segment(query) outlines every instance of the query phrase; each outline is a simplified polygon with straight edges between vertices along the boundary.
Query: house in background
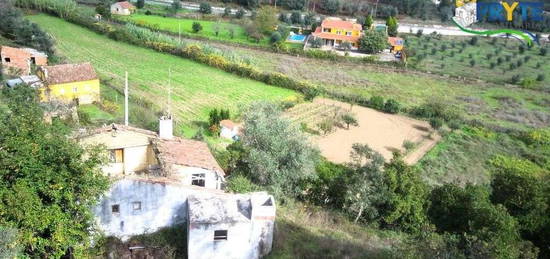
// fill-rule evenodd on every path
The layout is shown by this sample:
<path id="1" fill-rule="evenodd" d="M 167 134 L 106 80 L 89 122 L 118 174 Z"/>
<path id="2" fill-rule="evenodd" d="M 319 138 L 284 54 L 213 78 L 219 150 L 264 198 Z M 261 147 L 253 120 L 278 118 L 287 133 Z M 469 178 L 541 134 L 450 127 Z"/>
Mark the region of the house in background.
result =
<path id="1" fill-rule="evenodd" d="M 31 72 L 31 66 L 42 66 L 47 65 L 47 60 L 48 56 L 44 53 L 30 48 L 16 48 L 5 46 L 0 46 L 0 57 L 4 72 L 7 74 L 18 75 L 29 75 Z"/>
<path id="2" fill-rule="evenodd" d="M 404 41 L 402 38 L 398 37 L 388 37 L 388 42 L 390 45 L 391 46 L 390 51 L 392 53 L 398 53 L 402 51 L 404 47 Z"/>
<path id="3" fill-rule="evenodd" d="M 456 3 L 455 16 L 452 18 L 463 27 L 467 27 L 469 26 L 477 21 L 477 7 L 476 0 L 457 0 Z"/>
<path id="4" fill-rule="evenodd" d="M 264 192 L 259 193 L 214 195 L 203 193 L 194 194 L 188 197 L 188 258 L 198 259 L 221 258 L 235 259 L 244 258 L 256 259 L 267 255 L 272 249 L 274 223 L 276 210 L 273 197 Z"/>
<path id="5" fill-rule="evenodd" d="M 220 122 L 220 137 L 233 140 L 238 140 L 239 136 L 241 132 L 242 128 L 239 124 L 237 124 L 230 120 L 223 120 L 221 121 Z"/>
<path id="6" fill-rule="evenodd" d="M 352 21 L 347 21 L 337 18 L 326 18 L 316 30 L 312 34 L 313 37 L 322 39 L 324 45 L 330 48 L 339 48 L 343 42 L 347 42 L 351 43 L 353 49 L 357 49 L 359 46 L 359 40 L 362 34 L 363 29 L 361 24 L 358 24 Z"/>
<path id="7" fill-rule="evenodd" d="M 120 15 L 130 15 L 135 12 L 136 9 L 137 8 L 128 1 L 124 1 L 122 2 L 117 2 L 111 5 L 110 9 L 111 13 L 111 14 Z"/>
<path id="8" fill-rule="evenodd" d="M 40 102 L 59 101 L 68 103 L 71 102 L 75 102 L 78 104 L 89 104 L 100 100 L 100 83 L 95 71 L 90 63 L 84 63 L 80 64 L 67 64 L 51 66 L 43 66 L 36 72 L 40 79 L 44 82 L 45 86 L 39 89 Z"/>

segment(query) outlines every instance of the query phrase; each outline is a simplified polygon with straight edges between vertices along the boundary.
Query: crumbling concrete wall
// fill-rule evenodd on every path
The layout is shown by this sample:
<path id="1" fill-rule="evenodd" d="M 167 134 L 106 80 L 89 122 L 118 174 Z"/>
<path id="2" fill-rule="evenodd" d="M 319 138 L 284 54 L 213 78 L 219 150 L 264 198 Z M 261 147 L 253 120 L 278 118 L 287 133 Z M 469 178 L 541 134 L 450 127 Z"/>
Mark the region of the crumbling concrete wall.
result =
<path id="1" fill-rule="evenodd" d="M 237 222 L 233 223 L 201 224 L 190 224 L 188 227 L 188 258 L 199 259 L 224 258 L 229 259 L 253 259 L 259 257 L 256 249 L 254 249 L 254 241 L 252 234 L 252 225 L 248 222 Z M 214 240 L 214 232 L 217 230 L 227 230 L 227 240 Z"/>
<path id="2" fill-rule="evenodd" d="M 187 215 L 187 198 L 193 191 L 179 185 L 149 182 L 143 180 L 123 179 L 114 183 L 109 191 L 103 198 L 100 204 L 94 208 L 94 213 L 100 229 L 108 236 L 115 236 L 123 240 L 127 240 L 130 236 L 135 235 L 154 232 L 163 227 L 170 226 L 177 224 L 185 223 Z M 113 206 L 118 205 L 118 212 L 113 212 Z"/>

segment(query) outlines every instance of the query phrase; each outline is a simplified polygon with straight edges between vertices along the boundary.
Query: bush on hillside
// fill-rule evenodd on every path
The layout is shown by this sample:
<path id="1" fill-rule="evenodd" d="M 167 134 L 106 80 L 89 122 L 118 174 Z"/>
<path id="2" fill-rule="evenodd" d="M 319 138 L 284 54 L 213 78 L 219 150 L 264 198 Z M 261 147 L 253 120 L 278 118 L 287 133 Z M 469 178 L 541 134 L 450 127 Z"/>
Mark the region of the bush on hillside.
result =
<path id="1" fill-rule="evenodd" d="M 203 28 L 200 22 L 193 22 L 192 27 L 193 32 L 196 33 L 197 33 L 203 29 Z"/>
<path id="2" fill-rule="evenodd" d="M 204 2 L 200 4 L 199 8 L 199 12 L 203 14 L 211 14 L 212 12 L 212 8 L 210 4 L 206 2 Z"/>

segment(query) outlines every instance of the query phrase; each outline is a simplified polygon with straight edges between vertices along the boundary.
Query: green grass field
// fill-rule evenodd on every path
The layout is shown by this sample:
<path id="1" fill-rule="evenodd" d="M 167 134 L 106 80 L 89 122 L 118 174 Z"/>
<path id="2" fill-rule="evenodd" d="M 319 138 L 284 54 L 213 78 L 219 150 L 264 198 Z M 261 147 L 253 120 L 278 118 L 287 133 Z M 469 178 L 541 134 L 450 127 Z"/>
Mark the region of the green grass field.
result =
<path id="1" fill-rule="evenodd" d="M 394 98 L 408 108 L 416 106 L 435 99 L 457 106 L 463 112 L 465 117 L 505 127 L 522 128 L 529 126 L 550 126 L 550 96 L 539 90 L 528 89 L 518 86 L 481 82 L 475 80 L 461 81 L 451 79 L 444 76 L 424 73 L 411 69 L 405 70 L 364 63 L 352 62 L 337 62 L 301 57 L 297 57 L 258 50 L 236 47 L 232 50 L 241 55 L 248 55 L 252 57 L 255 66 L 264 71 L 276 71 L 297 79 L 310 81 L 334 93 L 351 94 L 357 94 L 368 98 L 374 95 L 379 95 L 385 98 Z"/>
<path id="2" fill-rule="evenodd" d="M 52 35 L 56 42 L 56 49 L 59 54 L 66 57 L 68 62 L 91 62 L 102 79 L 107 80 L 112 85 L 122 88 L 124 84 L 124 72 L 128 70 L 129 78 L 130 92 L 136 96 L 152 101 L 159 109 L 166 109 L 168 101 L 169 70 L 171 69 L 172 111 L 177 121 L 185 123 L 189 127 L 193 121 L 205 121 L 211 108 L 228 108 L 234 112 L 253 101 L 262 100 L 279 100 L 298 93 L 289 90 L 271 86 L 255 81 L 239 77 L 192 61 L 115 41 L 78 26 L 57 18 L 45 15 L 28 16 L 28 19 L 38 24 L 45 30 Z"/>
<path id="3" fill-rule="evenodd" d="M 161 30 L 169 31 L 175 33 L 182 33 L 182 35 L 199 36 L 205 37 L 212 39 L 238 43 L 256 46 L 269 46 L 269 39 L 266 37 L 258 43 L 253 40 L 248 38 L 243 27 L 237 24 L 225 22 L 208 21 L 189 19 L 166 17 L 152 15 L 134 14 L 130 16 L 117 16 L 116 19 L 127 20 L 134 22 L 138 25 L 157 28 Z M 197 33 L 193 32 L 192 26 L 194 22 L 199 22 L 202 26 L 202 30 Z M 232 39 L 230 32 L 230 28 L 234 31 L 234 35 Z M 218 28 L 218 35 L 216 35 L 216 28 Z"/>
<path id="4" fill-rule="evenodd" d="M 536 45 L 532 48 L 528 48 L 518 41 L 513 39 L 491 38 L 479 37 L 475 46 L 470 43 L 470 37 L 445 37 L 437 38 L 431 35 L 426 35 L 419 37 L 411 35 L 407 37 L 406 47 L 413 51 L 415 58 L 422 57 L 419 69 L 457 76 L 478 78 L 495 83 L 510 83 L 513 76 L 519 76 L 519 84 L 524 79 L 535 81 L 529 87 L 550 89 L 550 47 Z M 546 48 L 547 53 L 545 56 L 541 55 L 541 48 Z M 536 80 L 541 74 L 543 78 Z"/>

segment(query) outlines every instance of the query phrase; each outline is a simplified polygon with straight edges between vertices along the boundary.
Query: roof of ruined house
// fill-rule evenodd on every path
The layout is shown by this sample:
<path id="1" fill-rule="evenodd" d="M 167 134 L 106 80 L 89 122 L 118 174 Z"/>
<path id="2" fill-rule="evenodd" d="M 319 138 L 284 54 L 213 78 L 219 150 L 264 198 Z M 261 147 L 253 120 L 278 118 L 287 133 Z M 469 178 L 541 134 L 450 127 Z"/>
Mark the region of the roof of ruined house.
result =
<path id="1" fill-rule="evenodd" d="M 91 80 L 98 79 L 97 75 L 93 67 L 90 63 L 84 63 L 80 64 L 66 64 L 51 66 L 44 66 L 40 68 L 47 73 L 46 79 L 46 83 L 51 84 L 58 84 L 74 82 L 86 81 Z"/>
<path id="2" fill-rule="evenodd" d="M 126 1 L 122 1 L 124 2 L 118 2 L 114 4 L 116 4 L 123 8 L 128 9 L 136 8 L 134 7 L 135 6 L 130 3 L 131 2 Z"/>
<path id="3" fill-rule="evenodd" d="M 5 56 L 14 56 L 25 55 L 39 57 L 47 57 L 47 55 L 43 52 L 41 52 L 35 49 L 29 48 L 17 48 L 6 46 L 0 46 L 0 55 Z"/>
<path id="4" fill-rule="evenodd" d="M 234 122 L 230 120 L 224 120 L 220 121 L 220 123 L 221 126 L 229 129 L 232 130 L 236 127 L 240 127 L 240 124 Z"/>
<path id="5" fill-rule="evenodd" d="M 275 216 L 275 210 L 273 197 L 266 192 L 253 192 L 255 193 L 237 194 L 225 193 L 221 194 L 207 193 L 197 193 L 188 197 L 189 222 L 193 224 L 232 223 L 237 222 L 248 222 L 252 219 L 257 220 L 273 220 Z"/>
<path id="6" fill-rule="evenodd" d="M 174 137 L 172 140 L 156 139 L 155 144 L 159 152 L 158 159 L 163 161 L 168 164 L 173 164 L 193 167 L 197 167 L 215 171 L 222 176 L 225 175 L 222 168 L 219 165 L 210 151 L 206 143 L 198 141 Z"/>
<path id="7" fill-rule="evenodd" d="M 210 151 L 206 143 L 199 141 L 192 140 L 175 137 L 169 140 L 161 139 L 156 132 L 134 127 L 117 124 L 113 124 L 107 126 L 84 132 L 78 134 L 77 138 L 82 139 L 105 133 L 111 133 L 116 129 L 117 134 L 127 132 L 138 133 L 149 137 L 150 144 L 153 144 L 158 151 L 157 154 L 157 159 L 167 165 L 178 165 L 201 168 L 214 171 L 221 176 L 225 175 L 223 170 L 219 165 Z M 107 145 L 110 143 L 104 143 Z"/>
<path id="8" fill-rule="evenodd" d="M 206 224 L 225 223 L 248 222 L 251 220 L 251 210 L 252 208 L 250 198 L 249 196 L 237 194 L 227 195 L 197 194 L 188 197 L 189 223 L 199 223 Z"/>

